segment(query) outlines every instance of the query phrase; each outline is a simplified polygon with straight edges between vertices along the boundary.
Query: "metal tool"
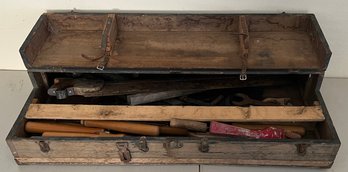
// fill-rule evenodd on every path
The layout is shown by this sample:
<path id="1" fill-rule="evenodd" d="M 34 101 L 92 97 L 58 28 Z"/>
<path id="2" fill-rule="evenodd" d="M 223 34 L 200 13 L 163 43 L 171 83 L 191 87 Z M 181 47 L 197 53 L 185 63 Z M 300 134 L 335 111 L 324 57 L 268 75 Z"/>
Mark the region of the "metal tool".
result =
<path id="1" fill-rule="evenodd" d="M 281 105 L 277 102 L 272 102 L 262 101 L 250 98 L 248 95 L 242 93 L 239 93 L 235 94 L 235 97 L 238 97 L 242 99 L 241 101 L 232 101 L 233 104 L 236 105 L 240 106 L 253 105 L 265 106 L 266 105 Z"/>
<path id="2" fill-rule="evenodd" d="M 68 97 L 68 96 L 79 95 L 83 95 L 88 93 L 100 91 L 103 87 L 104 85 L 104 81 L 100 80 L 94 80 L 78 79 L 56 78 L 54 81 L 54 85 L 53 85 L 48 89 L 47 93 L 51 96 L 56 96 L 57 99 L 64 99 Z"/>

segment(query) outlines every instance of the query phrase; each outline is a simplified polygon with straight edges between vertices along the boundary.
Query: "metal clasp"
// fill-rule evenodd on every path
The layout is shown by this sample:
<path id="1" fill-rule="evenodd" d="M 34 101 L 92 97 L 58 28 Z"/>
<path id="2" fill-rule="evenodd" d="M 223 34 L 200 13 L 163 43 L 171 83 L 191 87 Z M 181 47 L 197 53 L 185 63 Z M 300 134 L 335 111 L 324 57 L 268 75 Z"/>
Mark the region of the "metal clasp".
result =
<path id="1" fill-rule="evenodd" d="M 202 138 L 200 142 L 199 149 L 200 151 L 205 153 L 209 151 L 209 146 L 208 139 L 206 138 Z"/>
<path id="2" fill-rule="evenodd" d="M 46 153 L 48 153 L 50 150 L 49 143 L 46 141 L 39 141 L 38 144 L 40 148 L 41 152 Z"/>
<path id="3" fill-rule="evenodd" d="M 177 140 L 173 139 L 168 139 L 163 143 L 163 147 L 166 149 L 177 149 L 183 147 L 183 143 Z"/>
<path id="4" fill-rule="evenodd" d="M 298 155 L 303 156 L 305 156 L 307 151 L 307 148 L 311 145 L 307 144 L 296 144 L 297 150 Z"/>
<path id="5" fill-rule="evenodd" d="M 118 149 L 120 158 L 121 161 L 126 163 L 131 161 L 131 154 L 128 148 L 128 143 L 126 142 L 120 142 L 116 143 L 116 145 Z"/>
<path id="6" fill-rule="evenodd" d="M 96 68 L 98 70 L 102 70 L 100 71 L 104 70 L 105 66 L 101 64 L 99 64 Z"/>
<path id="7" fill-rule="evenodd" d="M 147 137 L 144 136 L 140 137 L 140 138 L 137 144 L 137 145 L 139 149 L 140 150 L 144 152 L 148 152 L 149 150 L 149 148 L 147 144 L 146 138 Z"/>
<path id="8" fill-rule="evenodd" d="M 247 76 L 246 73 L 242 73 L 241 75 L 240 73 L 240 80 L 243 81 L 247 80 Z"/>

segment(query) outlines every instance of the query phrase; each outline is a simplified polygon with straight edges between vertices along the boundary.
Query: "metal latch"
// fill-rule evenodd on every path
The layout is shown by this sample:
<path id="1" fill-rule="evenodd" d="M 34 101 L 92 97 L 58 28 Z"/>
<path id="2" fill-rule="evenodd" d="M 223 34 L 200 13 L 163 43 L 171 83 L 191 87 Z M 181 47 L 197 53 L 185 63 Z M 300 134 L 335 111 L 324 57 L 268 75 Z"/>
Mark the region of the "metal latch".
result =
<path id="1" fill-rule="evenodd" d="M 50 150 L 49 143 L 46 141 L 39 141 L 38 144 L 40 148 L 41 152 L 46 153 L 48 153 Z"/>
<path id="2" fill-rule="evenodd" d="M 177 149 L 183 147 L 183 143 L 177 140 L 173 139 L 168 139 L 163 143 L 163 147 L 168 150 L 169 149 Z"/>
<path id="3" fill-rule="evenodd" d="M 200 142 L 199 149 L 201 152 L 208 152 L 209 150 L 209 146 L 208 139 L 206 138 L 202 138 Z"/>
<path id="4" fill-rule="evenodd" d="M 147 137 L 144 136 L 140 137 L 140 138 L 137 144 L 137 145 L 139 149 L 140 150 L 144 152 L 148 152 L 149 150 L 149 148 L 147 144 L 146 138 Z"/>
<path id="5" fill-rule="evenodd" d="M 126 163 L 131 161 L 131 154 L 128 148 L 128 143 L 126 142 L 120 142 L 116 143 L 116 145 L 118 149 L 120 158 L 121 161 Z"/>
<path id="6" fill-rule="evenodd" d="M 302 156 L 306 155 L 307 149 L 310 145 L 308 144 L 296 144 L 297 150 L 298 155 Z"/>

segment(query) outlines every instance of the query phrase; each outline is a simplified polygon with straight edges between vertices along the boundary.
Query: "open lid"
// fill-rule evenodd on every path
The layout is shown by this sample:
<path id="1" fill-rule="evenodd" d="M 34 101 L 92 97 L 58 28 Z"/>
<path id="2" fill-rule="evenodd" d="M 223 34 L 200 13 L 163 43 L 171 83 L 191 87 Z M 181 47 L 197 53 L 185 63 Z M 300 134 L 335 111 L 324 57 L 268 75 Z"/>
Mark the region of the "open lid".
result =
<path id="1" fill-rule="evenodd" d="M 331 54 L 329 47 L 317 22 L 314 15 L 310 14 L 216 14 L 129 14 L 73 13 L 46 13 L 42 15 L 21 47 L 20 52 L 27 68 L 32 71 L 61 71 L 100 72 L 143 73 L 239 73 L 243 74 L 252 73 L 282 72 L 287 73 L 318 73 L 326 70 Z"/>

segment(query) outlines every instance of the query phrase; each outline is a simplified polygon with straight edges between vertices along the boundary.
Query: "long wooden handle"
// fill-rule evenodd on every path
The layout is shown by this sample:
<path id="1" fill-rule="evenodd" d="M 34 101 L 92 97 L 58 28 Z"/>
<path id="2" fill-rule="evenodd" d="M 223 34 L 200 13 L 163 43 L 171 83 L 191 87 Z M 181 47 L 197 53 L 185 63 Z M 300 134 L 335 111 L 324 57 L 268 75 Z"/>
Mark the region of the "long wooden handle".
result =
<path id="1" fill-rule="evenodd" d="M 288 131 L 300 134 L 302 137 L 305 133 L 305 128 L 301 126 L 284 125 L 279 125 L 263 124 L 239 124 L 235 123 L 232 125 L 236 126 L 249 129 L 262 129 L 270 127 L 280 128 L 285 130 Z"/>
<path id="2" fill-rule="evenodd" d="M 28 121 L 25 125 L 25 131 L 29 133 L 35 133 L 54 132 L 66 132 L 85 133 L 99 133 L 104 132 L 104 129 L 100 128 L 93 128 L 85 127 L 79 124 L 75 125 L 76 124 L 63 124 L 55 123 L 41 122 L 37 122 Z"/>
<path id="3" fill-rule="evenodd" d="M 91 127 L 97 127 L 111 130 L 118 131 L 124 133 L 128 133 L 141 135 L 154 136 L 158 136 L 160 132 L 159 130 L 159 126 L 150 125 L 144 124 L 133 123 L 127 122 L 105 121 L 93 120 L 90 120 L 86 121 L 82 121 L 82 123 L 84 126 Z"/>
<path id="4" fill-rule="evenodd" d="M 185 136 L 189 135 L 189 133 L 186 129 L 180 128 L 171 127 L 165 126 L 160 126 L 160 134 L 163 135 L 172 135 L 181 136 Z"/>
<path id="5" fill-rule="evenodd" d="M 89 137 L 93 138 L 100 137 L 122 137 L 126 135 L 124 134 L 114 134 L 102 133 L 98 134 L 88 133 L 83 133 L 67 132 L 45 132 L 41 135 L 44 137 Z"/>
<path id="6" fill-rule="evenodd" d="M 174 118 L 170 120 L 170 126 L 173 127 L 185 128 L 192 131 L 206 132 L 208 128 L 207 124 L 203 122 L 193 121 L 194 120 L 177 119 Z"/>

